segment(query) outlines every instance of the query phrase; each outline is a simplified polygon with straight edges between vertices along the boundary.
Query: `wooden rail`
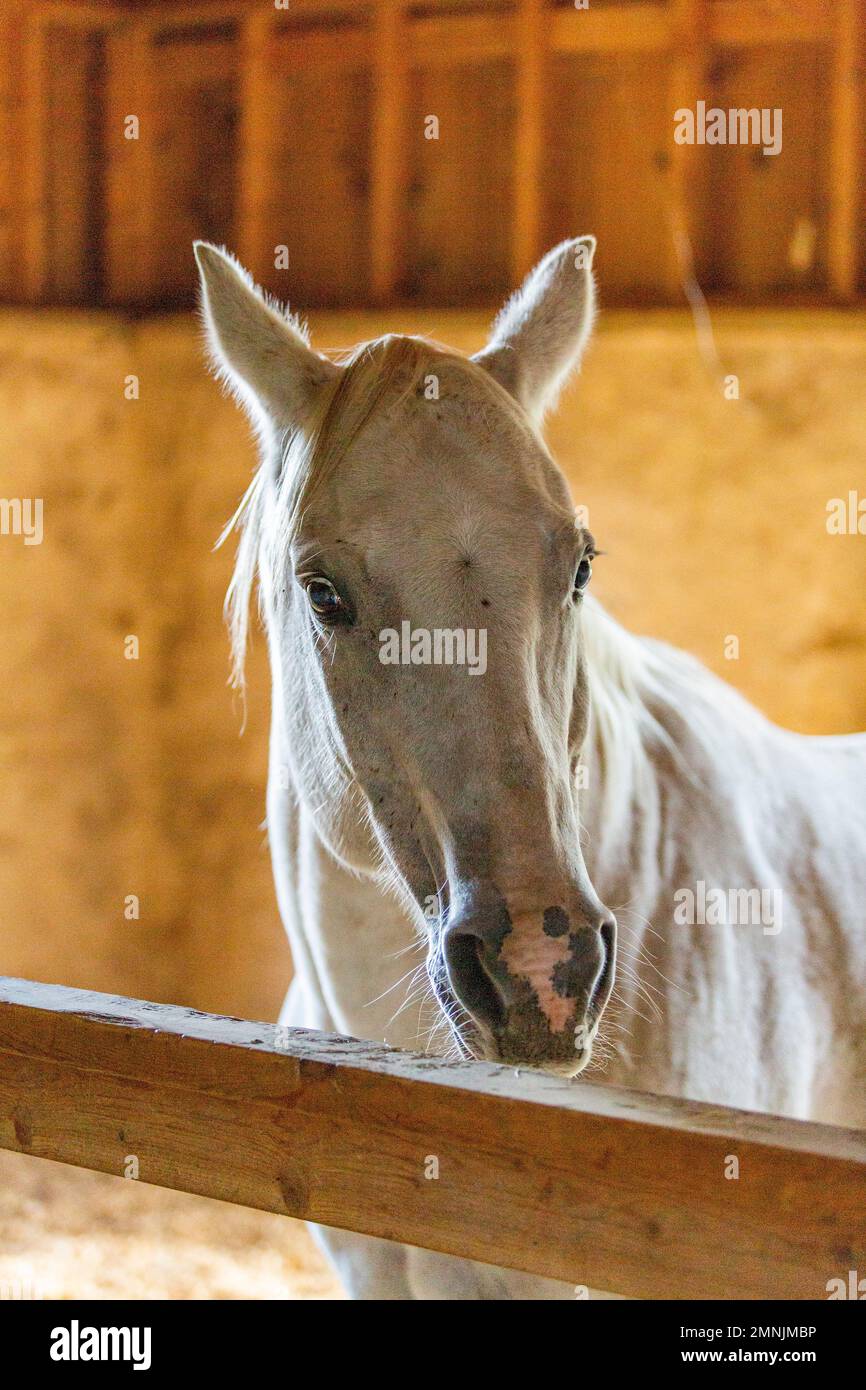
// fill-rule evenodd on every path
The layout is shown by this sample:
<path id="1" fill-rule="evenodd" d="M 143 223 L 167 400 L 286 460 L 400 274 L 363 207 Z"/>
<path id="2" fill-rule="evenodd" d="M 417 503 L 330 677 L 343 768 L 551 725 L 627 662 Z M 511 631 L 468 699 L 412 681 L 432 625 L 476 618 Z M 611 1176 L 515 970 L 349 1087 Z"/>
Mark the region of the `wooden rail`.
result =
<path id="1" fill-rule="evenodd" d="M 825 1299 L 827 1281 L 866 1267 L 866 1134 L 513 1071 L 488 1064 L 456 1064 L 346 1039 L 22 980 L 0 979 L 0 1147 L 122 1176 L 134 1156 L 140 1180 L 634 1296 Z"/>

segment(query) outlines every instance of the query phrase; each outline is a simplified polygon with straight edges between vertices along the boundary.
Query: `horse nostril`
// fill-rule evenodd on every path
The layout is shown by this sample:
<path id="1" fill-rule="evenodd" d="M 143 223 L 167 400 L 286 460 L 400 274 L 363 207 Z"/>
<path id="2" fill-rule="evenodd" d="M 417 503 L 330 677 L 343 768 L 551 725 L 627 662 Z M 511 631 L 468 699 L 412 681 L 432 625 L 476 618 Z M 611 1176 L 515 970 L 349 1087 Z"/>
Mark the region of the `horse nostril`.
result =
<path id="1" fill-rule="evenodd" d="M 491 1030 L 501 1028 L 505 1019 L 505 1008 L 503 1000 L 483 963 L 483 941 L 476 935 L 451 929 L 445 936 L 444 950 L 447 973 L 453 991 L 460 1003 L 475 1020 Z"/>
<path id="2" fill-rule="evenodd" d="M 598 1018 L 608 1002 L 612 988 L 616 962 L 616 920 L 611 915 L 600 922 L 599 932 L 604 948 L 604 961 L 600 975 L 594 987 L 590 1004 L 592 1011 Z"/>

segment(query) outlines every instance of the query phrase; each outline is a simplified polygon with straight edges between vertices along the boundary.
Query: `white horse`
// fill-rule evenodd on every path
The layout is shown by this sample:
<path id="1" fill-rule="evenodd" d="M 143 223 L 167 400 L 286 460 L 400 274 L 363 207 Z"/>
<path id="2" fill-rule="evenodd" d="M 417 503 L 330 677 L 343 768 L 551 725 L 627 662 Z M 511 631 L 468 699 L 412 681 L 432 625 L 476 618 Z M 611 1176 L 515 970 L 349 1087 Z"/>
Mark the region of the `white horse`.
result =
<path id="1" fill-rule="evenodd" d="M 338 365 L 313 352 L 300 325 L 265 300 L 229 255 L 199 243 L 205 322 L 216 365 L 249 410 L 261 441 L 261 465 L 238 512 L 239 555 L 229 597 L 237 665 L 243 660 L 250 592 L 257 576 L 274 677 L 268 823 L 280 907 L 296 970 L 280 1021 L 421 1049 L 436 1048 L 574 1075 L 595 1055 L 605 1083 L 854 1126 L 866 1125 L 866 737 L 805 738 L 777 728 L 692 659 L 660 643 L 631 637 L 585 595 L 595 550 L 539 433 L 544 413 L 583 353 L 593 322 L 592 237 L 552 250 L 499 317 L 488 348 L 470 360 L 413 337 L 390 336 L 365 344 Z M 367 1298 L 570 1298 L 565 1286 L 359 1236 L 327 1230 L 319 1233 L 351 1296 Z M 623 937 L 612 1005 L 617 922 Z"/>

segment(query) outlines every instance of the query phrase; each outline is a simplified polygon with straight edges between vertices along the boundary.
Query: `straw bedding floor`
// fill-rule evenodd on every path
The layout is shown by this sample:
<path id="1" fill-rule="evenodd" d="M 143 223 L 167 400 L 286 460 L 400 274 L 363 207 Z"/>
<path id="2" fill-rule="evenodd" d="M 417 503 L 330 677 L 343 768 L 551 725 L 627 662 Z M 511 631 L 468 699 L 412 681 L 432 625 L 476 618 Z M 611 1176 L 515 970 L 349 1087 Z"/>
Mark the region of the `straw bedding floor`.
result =
<path id="1" fill-rule="evenodd" d="M 0 1298 L 121 1299 L 211 1299 L 326 1300 L 343 1297 L 341 1291 L 302 1223 L 282 1217 L 2 1151 L 0 1155 Z"/>

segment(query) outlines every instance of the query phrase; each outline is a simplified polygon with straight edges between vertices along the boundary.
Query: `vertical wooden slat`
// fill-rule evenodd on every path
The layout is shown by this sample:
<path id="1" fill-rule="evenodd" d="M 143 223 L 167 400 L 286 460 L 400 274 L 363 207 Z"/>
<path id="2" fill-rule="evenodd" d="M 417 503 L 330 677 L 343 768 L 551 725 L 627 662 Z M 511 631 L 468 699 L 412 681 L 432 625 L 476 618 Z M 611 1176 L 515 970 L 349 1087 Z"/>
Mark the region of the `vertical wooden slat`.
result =
<path id="1" fill-rule="evenodd" d="M 147 22 L 129 19 L 107 41 L 107 97 L 105 109 L 106 197 L 107 202 L 105 264 L 107 298 L 117 304 L 137 303 L 158 297 L 160 257 L 156 237 L 159 224 L 157 164 L 160 117 L 157 98 L 152 29 Z M 139 117 L 138 139 L 125 139 L 125 123 L 128 116 Z"/>
<path id="2" fill-rule="evenodd" d="M 544 115 L 544 74 L 545 28 L 544 0 L 520 0 L 516 24 L 516 113 L 511 261 L 512 279 L 516 285 L 534 265 L 541 251 L 542 189 L 541 167 Z"/>
<path id="3" fill-rule="evenodd" d="M 104 120 L 105 169 L 104 174 L 106 212 L 105 233 L 105 292 L 107 301 L 112 304 L 128 304 L 134 297 L 132 281 L 134 253 L 132 241 L 134 230 L 134 153 L 123 137 L 123 120 L 128 104 L 128 76 L 132 50 L 129 24 L 125 24 L 106 40 L 106 86 Z"/>
<path id="4" fill-rule="evenodd" d="M 858 203 L 861 180 L 859 165 L 860 147 L 862 26 L 859 0 L 835 0 L 835 11 L 831 103 L 831 143 L 829 165 L 828 285 L 834 299 L 849 301 L 856 294 L 858 275 Z"/>
<path id="5" fill-rule="evenodd" d="M 100 255 L 99 239 L 101 163 L 100 137 L 95 138 L 95 104 L 98 100 L 99 74 L 96 68 L 98 37 L 91 24 L 78 21 L 71 25 L 64 21 L 47 28 L 45 59 L 51 77 L 48 112 L 49 134 L 45 150 L 48 217 L 45 230 L 48 262 L 44 297 L 52 303 L 93 303 L 98 299 Z"/>
<path id="6" fill-rule="evenodd" d="M 666 183 L 668 202 L 667 212 L 670 231 L 668 247 L 666 281 L 669 294 L 678 301 L 681 297 L 684 285 L 692 276 L 694 252 L 700 235 L 700 217 L 701 209 L 699 152 L 696 145 L 677 145 L 674 140 L 673 113 L 680 108 L 694 108 L 697 100 L 708 95 L 704 89 L 707 70 L 707 23 L 706 0 L 670 0 L 672 49 L 669 108 L 671 113 L 670 141 Z"/>
<path id="7" fill-rule="evenodd" d="M 404 30 L 404 0 L 376 0 L 373 16 L 374 107 L 372 129 L 370 206 L 370 265 L 372 294 L 376 304 L 388 303 L 396 297 L 404 266 L 405 193 L 407 158 L 407 135 L 405 119 L 407 107 L 407 36 Z M 417 131 L 417 138 L 423 138 L 423 132 Z"/>
<path id="8" fill-rule="evenodd" d="M 138 72 L 137 105 L 141 123 L 140 136 L 137 146 L 137 202 L 138 234 L 137 241 L 139 297 L 144 300 L 158 299 L 160 294 L 160 253 L 157 241 L 157 230 L 171 214 L 171 208 L 158 208 L 158 159 L 160 132 L 167 115 L 161 110 L 158 99 L 156 57 L 153 45 L 153 27 L 149 24 L 136 25 L 134 42 Z"/>
<path id="9" fill-rule="evenodd" d="M 16 132 L 17 105 L 17 73 L 20 63 L 17 39 L 16 15 L 6 10 L 0 16 L 0 293 L 5 298 L 11 298 L 18 277 L 15 270 L 18 224 L 18 203 L 13 161 L 13 152 L 17 145 Z"/>
<path id="10" fill-rule="evenodd" d="M 244 17 L 241 33 L 239 166 L 236 238 L 238 255 L 257 281 L 266 282 L 273 277 L 273 249 L 268 247 L 268 223 L 271 210 L 270 150 L 272 123 L 275 117 L 270 100 L 270 47 L 275 11 L 263 10 Z"/>
<path id="11" fill-rule="evenodd" d="M 48 227 L 48 166 L 47 162 L 49 75 L 46 59 L 46 32 L 42 17 L 38 13 L 25 16 L 22 44 L 22 134 L 21 166 L 24 190 L 21 253 L 22 290 L 25 302 L 38 303 L 45 297 L 49 268 L 47 237 Z"/>

